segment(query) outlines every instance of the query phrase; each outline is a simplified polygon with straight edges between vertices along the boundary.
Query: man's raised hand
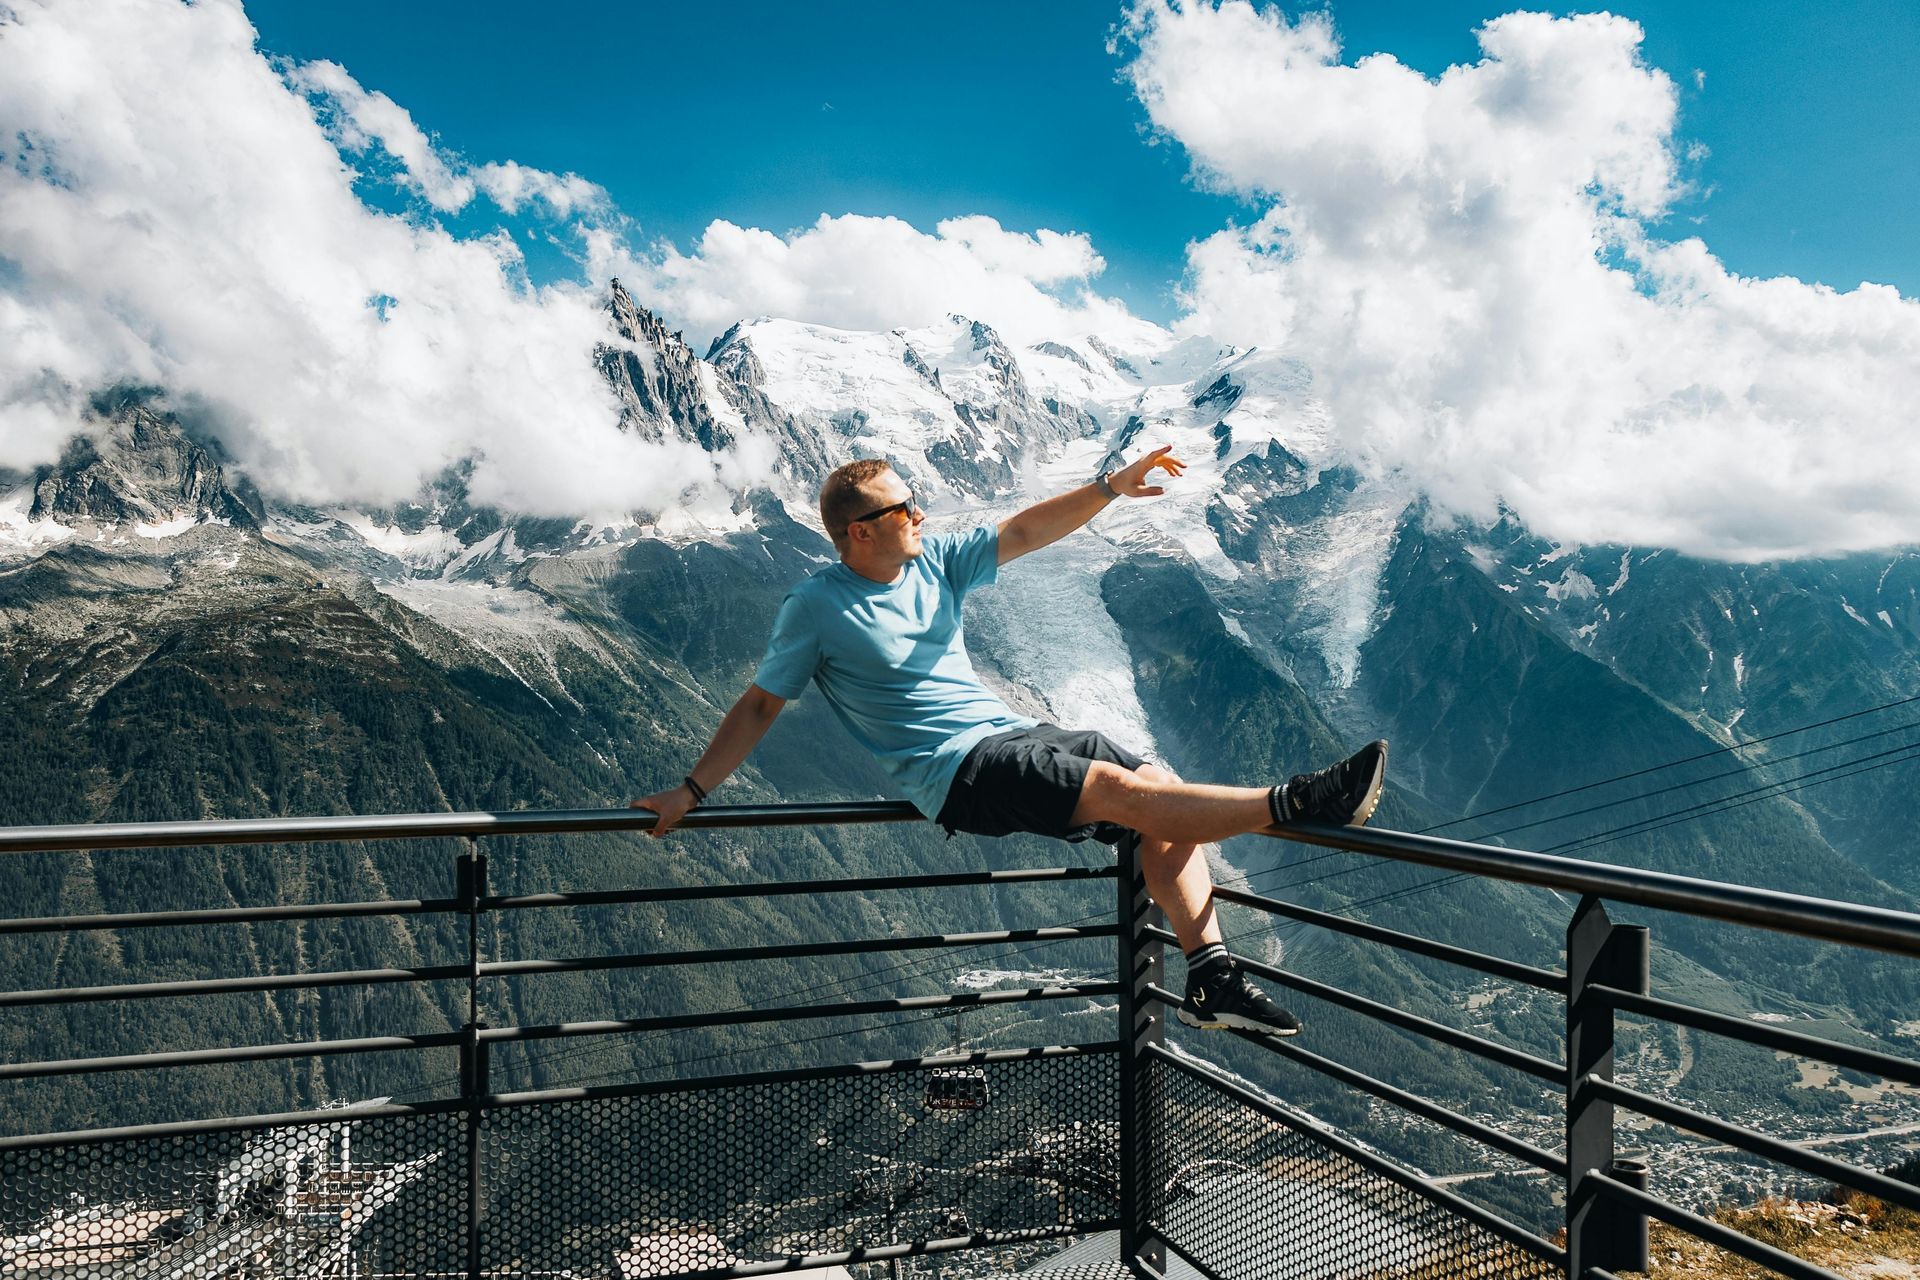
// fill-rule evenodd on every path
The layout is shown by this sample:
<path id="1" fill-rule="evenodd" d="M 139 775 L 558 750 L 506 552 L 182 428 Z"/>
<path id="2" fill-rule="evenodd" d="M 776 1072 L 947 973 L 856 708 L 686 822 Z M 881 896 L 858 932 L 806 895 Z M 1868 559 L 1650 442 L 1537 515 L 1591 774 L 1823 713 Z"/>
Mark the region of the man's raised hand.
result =
<path id="1" fill-rule="evenodd" d="M 1171 454 L 1171 446 L 1161 446 L 1109 475 L 1108 482 L 1117 493 L 1129 497 L 1157 496 L 1165 492 L 1164 486 L 1146 484 L 1149 473 L 1156 467 L 1163 469 L 1172 477 L 1178 477 L 1185 471 L 1186 463 Z"/>

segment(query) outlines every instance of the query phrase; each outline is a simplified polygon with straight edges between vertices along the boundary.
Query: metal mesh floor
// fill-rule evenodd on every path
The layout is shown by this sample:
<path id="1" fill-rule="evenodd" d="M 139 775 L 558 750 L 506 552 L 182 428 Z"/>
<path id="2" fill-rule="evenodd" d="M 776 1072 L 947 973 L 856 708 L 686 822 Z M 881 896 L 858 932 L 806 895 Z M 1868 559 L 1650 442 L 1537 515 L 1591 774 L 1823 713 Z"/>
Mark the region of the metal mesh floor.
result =
<path id="1" fill-rule="evenodd" d="M 335 1277 L 376 1273 L 429 1274 L 465 1271 L 467 1204 L 464 1174 L 465 1117 L 438 1113 L 260 1130 L 147 1138 L 0 1153 L 0 1276 L 53 1280 L 230 1276 Z"/>
<path id="2" fill-rule="evenodd" d="M 1147 1105 L 1157 1113 L 1156 1141 L 1152 1150 L 1149 1217 L 1157 1230 L 1220 1280 L 1321 1280 L 1335 1276 L 1371 1280 L 1526 1280 L 1560 1276 L 1557 1268 L 1501 1240 L 1446 1207 L 1370 1170 L 1333 1147 L 1273 1121 L 1184 1071 L 1157 1061 L 1148 1064 Z"/>
<path id="3" fill-rule="evenodd" d="M 1112 1117 L 1116 1062 L 1112 1053 L 984 1063 L 979 1069 L 927 1068 L 504 1105 L 482 1113 L 479 1129 L 478 1267 L 489 1276 L 665 1277 L 750 1262 L 971 1235 L 1110 1227 L 1117 1214 L 1117 1135 Z M 467 1276 L 469 1267 L 468 1117 L 461 1111 L 0 1151 L 0 1276 L 53 1280 L 209 1280 L 222 1276 L 327 1277 Z"/>

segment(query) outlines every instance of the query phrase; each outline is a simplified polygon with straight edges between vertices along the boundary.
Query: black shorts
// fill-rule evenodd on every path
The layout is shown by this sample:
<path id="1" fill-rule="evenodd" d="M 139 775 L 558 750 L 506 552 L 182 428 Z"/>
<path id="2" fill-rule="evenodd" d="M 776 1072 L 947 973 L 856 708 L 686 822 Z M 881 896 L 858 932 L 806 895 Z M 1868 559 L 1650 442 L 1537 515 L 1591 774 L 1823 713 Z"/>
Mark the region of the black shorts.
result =
<path id="1" fill-rule="evenodd" d="M 1106 822 L 1072 826 L 1071 819 L 1091 763 L 1097 759 L 1135 771 L 1145 760 L 1095 731 L 1069 731 L 1044 722 L 1032 728 L 1013 730 L 986 738 L 973 747 L 960 765 L 936 821 L 951 835 L 958 831 L 997 837 L 1023 831 L 1078 842 L 1089 838 L 1115 845 L 1128 834 L 1128 829 Z"/>

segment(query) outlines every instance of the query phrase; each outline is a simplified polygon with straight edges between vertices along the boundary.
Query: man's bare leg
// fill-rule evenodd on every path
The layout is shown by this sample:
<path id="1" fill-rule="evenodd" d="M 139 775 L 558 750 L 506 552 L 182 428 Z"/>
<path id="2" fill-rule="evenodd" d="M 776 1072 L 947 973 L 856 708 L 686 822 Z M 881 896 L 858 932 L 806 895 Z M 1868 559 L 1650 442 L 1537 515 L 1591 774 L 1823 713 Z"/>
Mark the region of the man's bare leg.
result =
<path id="1" fill-rule="evenodd" d="M 1213 885 L 1204 857 L 1193 843 L 1172 843 L 1143 835 L 1141 846 L 1142 867 L 1150 896 L 1161 907 L 1180 942 L 1183 953 L 1191 953 L 1208 944 L 1221 942 L 1223 937 L 1212 902 Z M 1174 774 L 1150 762 L 1135 772 L 1157 781 L 1179 781 Z"/>
<path id="2" fill-rule="evenodd" d="M 1272 825 L 1273 819 L 1268 789 L 1187 783 L 1152 765 L 1135 772 L 1098 760 L 1091 765 L 1071 819 L 1074 825 L 1105 821 L 1141 832 L 1143 836 L 1168 846 L 1191 846 L 1214 842 Z"/>
<path id="3" fill-rule="evenodd" d="M 1243 976 L 1226 947 L 1214 907 L 1212 877 L 1196 842 L 1141 831 L 1142 869 L 1151 898 L 1164 911 L 1187 959 L 1187 999 L 1178 1012 L 1180 1020 L 1195 1027 L 1235 1027 L 1277 1036 L 1297 1035 L 1301 1022 Z M 1251 795 L 1262 827 L 1272 820 L 1266 790 L 1188 785 L 1165 769 L 1149 763 L 1132 772 L 1096 761 L 1084 782 L 1074 822 L 1113 821 L 1141 830 L 1140 817 L 1167 833 L 1184 829 L 1168 824 L 1165 815 L 1172 812 L 1187 830 L 1237 832 L 1247 830 L 1245 797 Z M 1128 789 L 1120 779 L 1138 780 L 1142 788 Z"/>

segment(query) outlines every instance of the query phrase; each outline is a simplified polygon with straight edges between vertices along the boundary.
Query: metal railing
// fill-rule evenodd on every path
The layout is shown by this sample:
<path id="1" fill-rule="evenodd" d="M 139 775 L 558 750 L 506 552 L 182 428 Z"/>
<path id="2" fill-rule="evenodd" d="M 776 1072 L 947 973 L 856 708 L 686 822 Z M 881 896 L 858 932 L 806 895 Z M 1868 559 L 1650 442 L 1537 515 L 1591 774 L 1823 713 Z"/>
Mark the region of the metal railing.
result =
<path id="1" fill-rule="evenodd" d="M 1181 1001 L 1157 979 L 1161 948 L 1174 938 L 1141 903 L 1123 926 L 1123 955 L 1131 948 L 1135 1052 L 1161 1072 L 1199 1083 L 1273 1123 L 1293 1128 L 1445 1210 L 1515 1253 L 1491 1260 L 1484 1245 L 1457 1242 L 1454 1265 L 1431 1250 L 1400 1248 L 1394 1257 L 1369 1257 L 1353 1274 L 1389 1273 L 1397 1263 L 1423 1274 L 1467 1273 L 1466 1256 L 1477 1259 L 1472 1274 L 1532 1274 L 1523 1256 L 1551 1273 L 1587 1278 L 1647 1269 L 1649 1218 L 1789 1277 L 1840 1280 L 1835 1273 L 1648 1192 L 1646 1163 L 1621 1157 L 1616 1107 L 1911 1210 L 1920 1211 L 1919 1187 L 1614 1081 L 1615 1015 L 1620 1012 L 1920 1086 L 1920 1061 L 1698 1008 L 1649 994 L 1650 929 L 1611 921 L 1605 903 L 1625 904 L 1920 958 L 1920 915 L 1676 875 L 1391 831 L 1302 827 L 1286 834 L 1303 843 L 1580 895 L 1567 929 L 1565 972 L 1528 965 L 1239 890 L 1217 889 L 1222 900 L 1555 994 L 1565 999 L 1565 1061 L 1556 1062 L 1241 956 L 1241 965 L 1277 984 L 1534 1077 L 1565 1092 L 1564 1150 L 1550 1151 L 1285 1040 L 1234 1032 L 1259 1047 L 1564 1181 L 1565 1195 L 1563 1246 L 1464 1199 L 1413 1170 L 1324 1129 L 1202 1061 L 1171 1051 L 1148 1008 L 1174 1009 Z M 1241 1253 L 1228 1268 L 1193 1216 L 1158 1201 L 1122 1204 L 1129 1221 L 1128 1254 L 1160 1273 L 1169 1247 L 1205 1277 L 1314 1275 L 1290 1262 L 1285 1248 Z M 1242 1195 L 1242 1207 L 1215 1215 L 1244 1224 L 1260 1218 L 1250 1207 L 1276 1192 L 1256 1185 L 1221 1192 Z"/>
<path id="2" fill-rule="evenodd" d="M 452 897 L 0 919 L 0 938 L 349 918 L 451 917 L 465 933 L 463 963 L 40 988 L 0 993 L 0 1009 L 119 1005 L 216 995 L 464 982 L 465 1015 L 443 1030 L 0 1063 L 0 1082 L 437 1049 L 458 1055 L 459 1089 L 444 1096 L 215 1119 L 98 1127 L 0 1138 L 0 1272 L 46 1276 L 280 1274 L 322 1276 L 587 1274 L 741 1276 L 863 1264 L 1117 1231 L 1120 1264 L 1132 1275 L 1165 1275 L 1169 1251 L 1209 1278 L 1452 1273 L 1484 1275 L 1605 1277 L 1645 1267 L 1649 1217 L 1795 1278 L 1833 1274 L 1648 1192 L 1644 1166 L 1622 1158 L 1617 1108 L 1919 1211 L 1920 1188 L 1614 1081 L 1615 1014 L 1655 1020 L 1920 1086 L 1920 1062 L 1685 1005 L 1649 993 L 1649 930 L 1611 921 L 1607 901 L 1920 957 L 1920 915 L 1392 831 L 1302 828 L 1285 833 L 1301 842 L 1579 895 L 1560 972 L 1235 889 L 1219 889 L 1223 901 L 1564 998 L 1566 1058 L 1556 1060 L 1242 956 L 1241 963 L 1270 982 L 1532 1078 L 1564 1094 L 1564 1149 L 1555 1151 L 1295 1043 L 1235 1033 L 1269 1053 L 1565 1183 L 1564 1243 L 1512 1222 L 1167 1040 L 1166 927 L 1146 895 L 1137 842 L 1122 844 L 1118 868 L 1059 867 L 833 880 L 503 895 L 491 892 L 480 841 L 501 836 L 647 830 L 650 812 L 595 810 L 0 829 L 0 853 L 463 837 Z M 1115 879 L 1117 915 L 1104 923 L 582 956 L 487 959 L 481 923 L 506 913 L 748 898 L 1090 882 Z M 496 1045 L 1114 998 L 1119 1006 L 1114 1040 L 573 1088 L 498 1091 L 491 1059 Z M 483 1020 L 482 984 L 545 975 L 600 973 L 1113 938 L 1119 979 L 957 995 L 911 995 L 501 1026 Z M 685 830 L 920 821 L 904 803 L 701 808 L 680 824 Z"/>

